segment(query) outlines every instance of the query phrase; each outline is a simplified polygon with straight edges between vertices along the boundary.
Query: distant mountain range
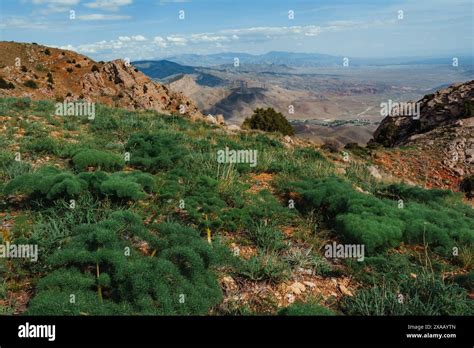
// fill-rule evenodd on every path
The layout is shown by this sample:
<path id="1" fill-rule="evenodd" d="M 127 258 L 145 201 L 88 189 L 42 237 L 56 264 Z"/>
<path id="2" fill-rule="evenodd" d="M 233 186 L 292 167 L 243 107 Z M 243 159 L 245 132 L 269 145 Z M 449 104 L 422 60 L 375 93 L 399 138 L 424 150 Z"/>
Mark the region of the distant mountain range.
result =
<path id="1" fill-rule="evenodd" d="M 191 66 L 212 67 L 222 65 L 234 65 L 234 58 L 239 58 L 239 65 L 251 64 L 274 65 L 283 65 L 289 68 L 304 67 L 317 67 L 342 66 L 345 57 L 315 53 L 299 53 L 289 52 L 273 51 L 259 55 L 254 55 L 246 53 L 229 52 L 205 55 L 193 54 L 184 54 L 167 57 L 166 61 L 174 62 L 183 65 Z M 369 58 L 347 57 L 350 65 L 357 66 L 373 66 L 396 65 L 426 65 L 451 64 L 453 57 L 406 57 L 384 58 Z M 474 56 L 457 56 L 460 66 L 465 67 L 474 65 Z"/>
<path id="2" fill-rule="evenodd" d="M 213 87 L 222 84 L 223 82 L 220 78 L 202 71 L 196 67 L 180 64 L 167 60 L 158 60 L 156 61 L 151 60 L 137 61 L 131 63 L 143 73 L 151 78 L 163 83 L 169 83 L 179 79 L 188 74 L 197 74 L 196 82 L 201 85 Z"/>

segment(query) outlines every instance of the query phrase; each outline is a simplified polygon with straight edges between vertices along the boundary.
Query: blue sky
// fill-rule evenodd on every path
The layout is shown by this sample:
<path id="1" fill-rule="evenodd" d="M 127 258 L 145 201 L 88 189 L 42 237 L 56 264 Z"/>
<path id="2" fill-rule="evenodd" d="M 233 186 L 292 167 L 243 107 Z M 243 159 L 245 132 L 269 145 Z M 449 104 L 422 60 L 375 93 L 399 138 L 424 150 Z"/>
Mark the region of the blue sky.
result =
<path id="1" fill-rule="evenodd" d="M 105 60 L 128 57 L 132 60 L 158 58 L 183 53 L 195 53 L 206 54 L 222 52 L 243 52 L 257 54 L 272 51 L 311 52 L 357 57 L 444 56 L 473 55 L 474 13 L 473 0 L 361 0 L 357 1 L 327 0 L 17 0 L 0 0 L 0 39 L 24 42 L 35 42 L 47 45 L 72 49 L 97 59 Z M 293 11 L 295 18 L 289 19 L 289 11 Z M 184 19 L 179 19 L 180 11 L 184 11 Z M 74 19 L 69 18 L 71 9 L 75 15 Z M 398 18 L 402 11 L 403 19 Z"/>

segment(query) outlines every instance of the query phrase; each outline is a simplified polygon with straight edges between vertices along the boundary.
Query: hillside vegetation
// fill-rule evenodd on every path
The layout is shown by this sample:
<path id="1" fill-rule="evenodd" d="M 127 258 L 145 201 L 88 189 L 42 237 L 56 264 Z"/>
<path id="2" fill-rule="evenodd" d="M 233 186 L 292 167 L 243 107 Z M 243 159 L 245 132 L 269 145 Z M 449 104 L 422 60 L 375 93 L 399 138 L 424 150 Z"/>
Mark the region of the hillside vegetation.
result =
<path id="1" fill-rule="evenodd" d="M 95 119 L 67 116 L 54 116 L 54 102 L 3 97 L 0 101 L 0 166 L 1 244 L 37 244 L 39 248 L 38 262 L 13 258 L 0 258 L 0 311 L 5 314 L 22 313 L 36 315 L 206 315 L 267 314 L 288 315 L 472 315 L 474 210 L 462 201 L 461 194 L 378 180 L 369 174 L 365 150 L 356 148 L 327 152 L 302 141 L 288 143 L 281 134 L 256 131 L 233 132 L 224 128 L 174 115 L 162 115 L 153 111 L 133 111 L 97 105 Z M 326 257 L 325 248 L 333 243 L 365 245 L 364 260 Z M 227 149 L 257 151 L 257 166 L 246 163 L 219 163 L 216 152 Z"/>

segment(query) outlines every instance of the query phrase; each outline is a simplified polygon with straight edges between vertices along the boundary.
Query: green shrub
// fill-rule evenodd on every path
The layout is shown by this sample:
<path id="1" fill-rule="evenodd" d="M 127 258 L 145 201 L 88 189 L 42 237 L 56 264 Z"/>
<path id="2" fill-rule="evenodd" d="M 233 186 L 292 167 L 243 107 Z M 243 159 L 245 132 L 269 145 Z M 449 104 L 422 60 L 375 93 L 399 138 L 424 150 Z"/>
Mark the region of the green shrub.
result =
<path id="1" fill-rule="evenodd" d="M 449 197 L 453 197 L 454 195 L 452 191 L 439 189 L 433 189 L 427 190 L 420 187 L 403 184 L 392 184 L 385 187 L 380 190 L 380 192 L 392 195 L 392 199 L 397 199 L 410 200 L 424 203 L 428 203 L 437 201 L 445 199 Z"/>
<path id="2" fill-rule="evenodd" d="M 461 182 L 460 187 L 461 191 L 465 193 L 466 197 L 470 199 L 474 197 L 474 175 L 470 175 L 463 178 L 463 179 Z"/>
<path id="3" fill-rule="evenodd" d="M 89 190 L 99 196 L 107 196 L 112 199 L 125 200 L 138 200 L 143 198 L 146 196 L 145 192 L 153 192 L 154 188 L 154 180 L 152 176 L 148 174 L 139 172 L 117 172 L 109 175 L 100 171 L 94 172 L 85 172 L 81 173 L 76 177 L 88 183 Z"/>
<path id="4" fill-rule="evenodd" d="M 37 198 L 51 200 L 76 196 L 84 192 L 87 187 L 87 183 L 84 181 L 77 178 L 71 173 L 65 172 L 53 167 L 43 167 L 33 173 L 24 174 L 16 177 L 7 183 L 7 184 L 4 188 L 4 194 L 8 195 L 16 193 L 24 193 L 32 199 Z"/>
<path id="5" fill-rule="evenodd" d="M 269 132 L 279 132 L 285 135 L 294 135 L 294 129 L 285 117 L 281 113 L 277 112 L 272 108 L 262 109 L 264 108 L 257 108 L 254 113 L 250 118 L 246 118 L 243 123 L 241 127 L 245 128 L 261 130 Z"/>
<path id="6" fill-rule="evenodd" d="M 48 72 L 47 75 L 47 82 L 51 84 L 54 84 L 53 76 L 52 76 L 51 72 Z"/>
<path id="7" fill-rule="evenodd" d="M 24 86 L 34 89 L 37 89 L 38 87 L 35 81 L 34 81 L 30 79 L 25 82 L 24 81 Z"/>
<path id="8" fill-rule="evenodd" d="M 311 303 L 296 302 L 286 307 L 281 309 L 278 313 L 279 315 L 288 316 L 334 316 L 335 314 L 333 311 L 323 306 Z"/>
<path id="9" fill-rule="evenodd" d="M 57 269 L 39 282 L 37 295 L 31 300 L 27 313 L 31 315 L 187 315 L 203 315 L 208 313 L 211 307 L 219 303 L 223 297 L 216 278 L 210 269 L 214 261 L 211 247 L 201 239 L 196 231 L 176 224 L 164 224 L 152 226 L 156 233 L 152 234 L 145 229 L 138 216 L 128 211 L 113 213 L 109 219 L 96 224 L 80 226 L 69 244 L 51 256 L 49 261 Z M 133 244 L 131 240 L 147 242 L 153 250 L 148 256 L 141 253 Z M 71 295 L 75 295 L 76 303 L 70 303 Z"/>
<path id="10" fill-rule="evenodd" d="M 9 195 L 17 193 L 21 193 L 30 197 L 30 199 L 48 200 L 65 199 L 78 196 L 88 191 L 97 196 L 106 196 L 112 199 L 119 200 L 137 200 L 145 197 L 145 192 L 152 192 L 154 188 L 154 180 L 152 176 L 148 174 L 138 172 L 124 173 L 120 172 L 109 174 L 100 171 L 92 172 L 84 172 L 77 175 L 52 167 L 42 167 L 35 172 L 21 175 L 8 182 L 4 189 L 4 194 Z"/>
<path id="11" fill-rule="evenodd" d="M 13 83 L 12 82 L 8 82 L 4 80 L 4 79 L 0 77 L 0 89 L 14 89 L 15 87 Z"/>
<path id="12" fill-rule="evenodd" d="M 395 247 L 403 241 L 410 243 L 427 243 L 431 246 L 440 248 L 439 252 L 448 252 L 456 243 L 469 244 L 474 242 L 474 215 L 472 210 L 458 202 L 445 201 L 444 197 L 452 195 L 444 191 L 438 190 L 430 191 L 397 186 L 397 195 L 393 198 L 397 200 L 381 199 L 371 195 L 355 191 L 349 183 L 337 178 L 329 178 L 320 180 L 309 180 L 296 184 L 296 190 L 302 195 L 302 201 L 296 206 L 303 211 L 314 209 L 321 209 L 329 223 L 334 226 L 345 241 L 358 244 L 364 244 L 369 255 L 379 252 L 389 247 Z M 403 197 L 413 200 L 399 210 L 397 201 L 399 197 Z"/>
<path id="13" fill-rule="evenodd" d="M 180 145 L 182 138 L 168 133 L 163 133 L 159 134 L 148 135 L 144 134 L 135 134 L 131 136 L 125 147 L 126 150 L 130 152 L 130 164 L 138 168 L 153 172 L 169 168 L 173 165 L 176 165 L 179 160 L 183 160 L 183 157 L 186 153 L 185 149 Z"/>
<path id="14" fill-rule="evenodd" d="M 93 167 L 99 170 L 111 171 L 115 171 L 119 170 L 123 168 L 125 164 L 124 160 L 119 156 L 111 153 L 92 149 L 85 149 L 78 152 L 72 157 L 72 162 L 74 166 L 78 171 L 82 171 L 87 170 L 88 167 Z"/>

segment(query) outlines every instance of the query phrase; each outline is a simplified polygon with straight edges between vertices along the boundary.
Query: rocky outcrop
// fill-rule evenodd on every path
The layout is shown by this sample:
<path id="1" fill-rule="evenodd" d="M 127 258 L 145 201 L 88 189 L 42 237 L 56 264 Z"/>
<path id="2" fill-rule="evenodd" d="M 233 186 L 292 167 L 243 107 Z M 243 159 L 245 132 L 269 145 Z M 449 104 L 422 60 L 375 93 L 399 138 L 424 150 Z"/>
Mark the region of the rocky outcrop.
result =
<path id="1" fill-rule="evenodd" d="M 440 167 L 454 177 L 461 178 L 474 173 L 474 81 L 452 85 L 433 94 L 425 96 L 421 100 L 419 120 L 412 117 L 386 117 L 375 132 L 371 143 L 378 143 L 387 147 L 408 146 L 418 149 L 421 157 L 425 154 L 436 155 L 438 159 Z"/>
<path id="2" fill-rule="evenodd" d="M 399 116 L 395 117 L 389 116 L 385 118 L 375 132 L 372 142 L 379 143 L 385 146 L 396 146 L 405 144 L 413 140 L 415 140 L 423 134 L 440 127 L 454 125 L 458 120 L 466 118 L 474 117 L 474 80 L 460 84 L 454 84 L 447 88 L 439 90 L 434 94 L 427 95 L 417 102 L 420 103 L 420 113 L 419 118 L 410 116 Z"/>
<path id="3" fill-rule="evenodd" d="M 0 96 L 28 97 L 35 100 L 49 99 L 73 101 L 80 99 L 133 110 L 153 110 L 166 114 L 179 114 L 195 119 L 205 119 L 191 99 L 178 92 L 170 91 L 167 87 L 153 81 L 133 66 L 122 60 L 116 60 L 109 62 L 95 62 L 89 58 L 71 51 L 58 49 L 32 44 L 23 44 L 11 42 L 0 42 L 0 77 L 14 85 L 14 89 L 0 89 Z M 36 88 L 30 87 L 24 84 L 29 80 L 34 81 Z M 19 65 L 15 62 L 20 61 Z"/>

